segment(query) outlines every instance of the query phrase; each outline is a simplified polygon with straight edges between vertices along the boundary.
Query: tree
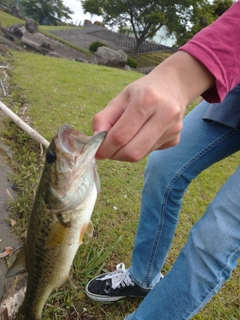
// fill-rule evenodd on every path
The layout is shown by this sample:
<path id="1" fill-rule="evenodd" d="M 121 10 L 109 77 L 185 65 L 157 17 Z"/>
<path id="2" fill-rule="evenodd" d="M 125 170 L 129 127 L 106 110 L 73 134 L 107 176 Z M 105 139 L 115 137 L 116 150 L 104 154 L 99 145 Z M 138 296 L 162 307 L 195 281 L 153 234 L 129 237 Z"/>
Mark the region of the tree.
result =
<path id="1" fill-rule="evenodd" d="M 1 3 L 0 4 L 8 8 L 10 8 L 14 5 L 16 4 L 16 0 L 1 0 Z"/>
<path id="2" fill-rule="evenodd" d="M 170 33 L 174 32 L 181 26 L 182 28 L 187 25 L 187 22 L 190 18 L 193 5 L 191 0 L 183 0 L 179 3 L 171 0 L 131 0 L 131 2 L 125 0 L 121 1 L 115 0 L 94 0 L 94 1 L 98 7 L 102 8 L 103 14 L 103 20 L 106 25 L 117 27 L 122 30 L 127 30 L 131 27 L 131 32 L 134 36 L 136 40 L 136 45 L 134 49 L 134 53 L 137 54 L 142 43 L 147 39 L 152 38 L 161 27 L 165 25 Z M 87 6 L 87 3 L 93 0 L 81 0 L 83 6 L 87 12 L 90 12 Z M 198 0 L 197 2 L 201 2 L 204 0 Z"/>
<path id="3" fill-rule="evenodd" d="M 214 13 L 216 17 L 220 17 L 226 10 L 230 8 L 230 7 L 233 3 L 235 1 L 231 0 L 215 0 L 213 1 Z"/>
<path id="4" fill-rule="evenodd" d="M 69 8 L 63 4 L 62 0 L 50 0 L 46 1 L 42 0 L 22 0 L 21 3 L 27 16 L 32 18 L 38 22 L 39 24 L 43 24 L 45 22 L 48 24 L 56 25 L 62 22 L 62 19 L 71 19 L 70 13 L 71 14 L 74 12 Z"/>
<path id="5" fill-rule="evenodd" d="M 214 12 L 212 4 L 207 1 L 209 0 L 204 0 L 200 3 L 196 4 L 195 5 L 192 9 L 191 16 L 187 25 L 184 27 L 180 25 L 175 31 L 174 33 L 177 40 L 176 43 L 177 46 L 181 46 L 189 40 L 199 31 L 210 24 L 216 19 L 214 15 Z"/>
<path id="6" fill-rule="evenodd" d="M 214 0 L 212 3 L 207 0 L 203 0 L 202 3 L 194 6 L 192 12 L 190 23 L 187 28 L 180 29 L 182 28 L 180 27 L 176 30 L 175 35 L 177 39 L 176 45 L 181 46 L 189 40 L 198 32 L 203 28 L 211 24 L 229 8 L 233 4 L 233 0 Z"/>
<path id="7" fill-rule="evenodd" d="M 99 15 L 98 16 L 103 14 L 102 8 L 98 5 L 98 1 L 96 0 L 90 0 L 84 1 L 85 0 L 81 1 L 82 5 L 82 7 L 84 10 L 85 15 L 87 12 L 90 13 L 91 16 L 95 15 Z"/>

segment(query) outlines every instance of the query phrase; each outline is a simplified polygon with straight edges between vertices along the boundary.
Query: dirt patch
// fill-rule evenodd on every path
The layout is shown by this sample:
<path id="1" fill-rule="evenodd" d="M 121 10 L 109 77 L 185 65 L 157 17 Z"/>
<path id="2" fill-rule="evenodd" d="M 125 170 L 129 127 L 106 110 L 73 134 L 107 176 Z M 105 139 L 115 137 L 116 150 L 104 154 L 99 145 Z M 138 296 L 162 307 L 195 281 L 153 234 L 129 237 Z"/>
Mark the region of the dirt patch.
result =
<path id="1" fill-rule="evenodd" d="M 3 140 L 0 136 L 0 182 L 1 180 L 0 187 L 0 253 L 5 251 L 5 247 L 13 247 L 14 250 L 20 245 L 18 240 L 14 236 L 11 232 L 9 223 L 6 222 L 10 217 L 10 213 L 7 208 L 7 205 L 10 198 L 15 196 L 10 183 L 7 178 L 8 174 L 12 172 L 11 165 L 10 167 L 11 154 L 10 150 Z M 7 266 L 3 258 L 0 261 L 0 301 L 4 291 L 4 287 L 6 282 L 5 275 L 7 270 Z M 0 132 L 3 126 L 3 121 L 6 117 L 0 109 Z"/>

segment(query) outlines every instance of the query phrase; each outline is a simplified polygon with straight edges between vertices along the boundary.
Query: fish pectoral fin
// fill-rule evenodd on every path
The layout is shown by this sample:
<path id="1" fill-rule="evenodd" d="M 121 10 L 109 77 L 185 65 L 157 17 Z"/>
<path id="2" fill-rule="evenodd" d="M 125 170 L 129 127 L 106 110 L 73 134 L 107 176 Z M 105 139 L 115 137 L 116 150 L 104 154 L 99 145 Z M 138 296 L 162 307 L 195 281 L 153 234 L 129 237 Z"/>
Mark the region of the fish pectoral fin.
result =
<path id="1" fill-rule="evenodd" d="M 56 221 L 56 222 L 53 226 L 46 240 L 46 246 L 52 248 L 56 247 L 60 245 L 61 245 L 64 240 L 68 229 L 65 225 L 58 221 Z"/>
<path id="2" fill-rule="evenodd" d="M 20 250 L 17 256 L 9 270 L 7 271 L 6 275 L 7 279 L 9 277 L 15 276 L 19 274 L 23 273 L 27 271 L 26 268 L 26 257 L 25 244 Z"/>
<path id="3" fill-rule="evenodd" d="M 67 287 L 73 289 L 75 289 L 76 291 L 77 288 L 73 283 L 69 277 L 68 277 L 66 281 L 60 286 L 63 287 Z"/>
<path id="4" fill-rule="evenodd" d="M 93 234 L 93 226 L 92 221 L 89 221 L 89 223 L 83 226 L 81 230 L 80 229 L 80 234 L 79 241 L 81 245 L 82 241 L 82 240 L 85 233 L 87 233 L 87 234 L 90 238 Z"/>
<path id="5" fill-rule="evenodd" d="M 93 224 L 91 220 L 90 220 L 86 228 L 85 234 L 86 232 L 88 236 L 91 237 L 92 237 L 94 228 L 93 229 Z"/>

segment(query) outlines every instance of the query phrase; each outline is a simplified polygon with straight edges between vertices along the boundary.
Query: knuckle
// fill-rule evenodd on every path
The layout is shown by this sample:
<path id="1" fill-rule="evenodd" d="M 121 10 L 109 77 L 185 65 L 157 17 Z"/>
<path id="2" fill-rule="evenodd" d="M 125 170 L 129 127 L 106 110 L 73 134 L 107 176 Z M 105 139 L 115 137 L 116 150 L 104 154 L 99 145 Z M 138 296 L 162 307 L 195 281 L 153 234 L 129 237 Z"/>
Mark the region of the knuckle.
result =
<path id="1" fill-rule="evenodd" d="M 111 133 L 111 139 L 114 145 L 120 146 L 124 146 L 127 142 L 127 135 L 125 131 L 126 130 L 120 129 L 118 129 L 118 130 Z"/>
<path id="2" fill-rule="evenodd" d="M 144 93 L 143 101 L 143 105 L 150 107 L 153 107 L 160 103 L 160 100 L 161 98 L 159 94 L 154 88 L 150 87 L 148 88 L 148 93 Z"/>
<path id="3" fill-rule="evenodd" d="M 92 125 L 94 126 L 98 124 L 98 122 L 99 124 L 101 120 L 101 116 L 100 113 L 98 113 L 94 115 L 92 121 Z"/>
<path id="4" fill-rule="evenodd" d="M 180 139 L 180 135 L 178 135 L 174 138 L 176 139 L 171 140 L 169 143 L 169 147 L 173 147 L 177 145 L 179 143 Z"/>
<path id="5" fill-rule="evenodd" d="M 173 132 L 175 135 L 179 135 L 183 127 L 183 125 L 182 121 L 178 122 L 174 127 L 174 132 Z"/>
<path id="6" fill-rule="evenodd" d="M 175 140 L 173 140 L 173 146 L 176 146 L 180 141 L 180 136 L 179 134 Z"/>
<path id="7" fill-rule="evenodd" d="M 128 161 L 132 162 L 136 162 L 140 161 L 143 157 L 142 153 L 138 150 L 132 150 L 130 154 L 128 156 Z"/>

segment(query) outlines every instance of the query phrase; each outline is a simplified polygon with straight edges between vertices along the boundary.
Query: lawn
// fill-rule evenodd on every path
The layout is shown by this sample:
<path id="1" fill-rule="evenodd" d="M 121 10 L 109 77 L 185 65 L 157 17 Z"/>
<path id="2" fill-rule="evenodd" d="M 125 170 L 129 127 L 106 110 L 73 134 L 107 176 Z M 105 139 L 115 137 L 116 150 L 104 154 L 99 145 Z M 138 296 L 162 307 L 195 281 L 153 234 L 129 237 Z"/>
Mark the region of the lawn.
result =
<path id="1" fill-rule="evenodd" d="M 136 59 L 138 63 L 138 68 L 140 68 L 151 67 L 156 66 L 163 61 L 173 53 L 173 52 L 168 51 L 164 52 L 158 51 L 159 52 L 146 53 L 142 54 L 138 54 L 138 55 Z"/>
<path id="2" fill-rule="evenodd" d="M 98 162 L 98 170 L 101 182 L 101 191 L 93 213 L 94 235 L 91 239 L 86 238 L 75 259 L 71 274 L 72 280 L 79 290 L 60 289 L 51 294 L 44 311 L 43 320 L 64 319 L 77 320 L 77 311 L 81 319 L 119 320 L 136 308 L 140 300 L 130 298 L 111 305 L 101 305 L 93 302 L 85 297 L 84 288 L 88 280 L 100 272 L 107 270 L 114 270 L 117 263 L 123 261 L 129 267 L 138 220 L 144 169 L 147 158 L 135 164 L 106 160 Z M 89 135 L 92 133 L 91 123 L 93 115 L 104 107 L 108 102 L 112 98 L 128 84 L 143 75 L 138 73 L 48 57 L 27 53 L 13 52 L 13 56 L 9 62 L 11 67 L 9 71 L 10 81 L 10 95 L 3 101 L 16 112 L 27 108 L 25 112 L 31 119 L 33 127 L 49 141 L 55 134 L 58 127 L 64 123 L 69 124 Z M 23 239 L 25 235 L 27 218 L 31 208 L 44 159 L 38 144 L 34 142 L 12 123 L 8 123 L 5 130 L 2 134 L 11 147 L 13 154 L 13 167 L 16 173 L 10 178 L 18 191 L 18 197 L 15 202 L 10 204 L 13 216 L 18 222 L 14 227 L 15 231 Z M 169 270 L 187 239 L 190 228 L 201 216 L 209 203 L 223 183 L 239 164 L 239 153 L 216 164 L 211 168 L 205 171 L 193 181 L 185 195 L 181 212 L 181 216 L 172 247 L 163 270 L 164 275 Z M 226 319 L 235 320 L 240 318 L 239 305 L 240 288 L 239 281 L 240 272 L 238 267 L 233 273 L 232 277 L 224 286 L 216 297 L 194 318 L 199 320 L 220 319 Z"/>
<path id="3" fill-rule="evenodd" d="M 5 12 L 1 10 L 0 11 L 0 23 L 2 27 L 5 27 L 10 26 L 14 24 L 17 24 L 24 23 L 24 21 Z"/>

